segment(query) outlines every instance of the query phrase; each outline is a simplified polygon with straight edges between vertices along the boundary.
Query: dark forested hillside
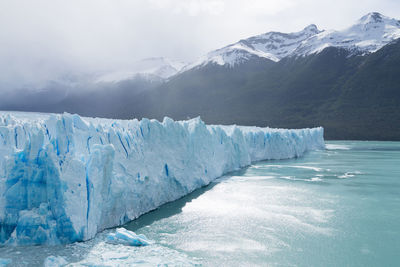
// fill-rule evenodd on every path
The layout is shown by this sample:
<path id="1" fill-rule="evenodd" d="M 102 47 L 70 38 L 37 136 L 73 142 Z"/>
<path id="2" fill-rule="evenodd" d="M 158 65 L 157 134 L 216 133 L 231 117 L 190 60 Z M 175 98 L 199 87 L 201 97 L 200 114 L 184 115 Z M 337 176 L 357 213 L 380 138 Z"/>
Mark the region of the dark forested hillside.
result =
<path id="1" fill-rule="evenodd" d="M 400 140 L 400 42 L 396 41 L 385 46 L 377 52 L 362 56 L 351 56 L 347 50 L 330 47 L 317 54 L 303 57 L 285 58 L 278 62 L 255 57 L 242 64 L 231 67 L 210 64 L 187 71 L 175 76 L 166 82 L 140 79 L 94 88 L 78 90 L 67 94 L 56 85 L 40 92 L 20 91 L 0 101 L 0 110 L 14 110 L 56 112 L 65 111 L 82 115 L 125 119 L 146 117 L 161 119 L 166 115 L 175 119 L 184 119 L 200 116 L 207 123 L 250 125 L 291 128 L 321 126 L 325 127 L 325 139 Z"/>

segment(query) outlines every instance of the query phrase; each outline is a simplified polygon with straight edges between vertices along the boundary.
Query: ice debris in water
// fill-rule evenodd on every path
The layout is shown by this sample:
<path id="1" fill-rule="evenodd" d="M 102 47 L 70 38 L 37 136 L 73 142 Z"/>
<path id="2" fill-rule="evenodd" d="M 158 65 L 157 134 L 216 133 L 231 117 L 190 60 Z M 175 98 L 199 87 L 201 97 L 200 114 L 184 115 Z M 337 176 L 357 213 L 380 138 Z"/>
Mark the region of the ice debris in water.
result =
<path id="1" fill-rule="evenodd" d="M 50 256 L 46 258 L 44 263 L 44 267 L 59 267 L 64 266 L 69 263 L 64 259 L 66 258 L 59 256 Z"/>
<path id="2" fill-rule="evenodd" d="M 117 228 L 115 232 L 109 233 L 106 238 L 106 242 L 113 244 L 120 244 L 132 246 L 145 246 L 151 244 L 151 240 L 150 242 L 143 234 L 136 235 L 135 233 L 124 228 Z"/>
<path id="3" fill-rule="evenodd" d="M 12 261 L 11 259 L 4 258 L 0 258 L 0 267 L 4 267 L 10 264 Z"/>
<path id="4" fill-rule="evenodd" d="M 175 200 L 207 184 L 226 173 L 248 165 L 255 161 L 270 159 L 284 159 L 302 156 L 306 151 L 325 148 L 322 128 L 292 130 L 251 127 L 207 125 L 199 118 L 186 121 L 174 121 L 167 117 L 161 122 L 154 120 L 117 120 L 93 118 L 83 118 L 77 115 L 9 112 L 0 112 L 0 244 L 11 245 L 60 244 L 92 239 L 99 231 L 121 225 L 167 202 Z"/>

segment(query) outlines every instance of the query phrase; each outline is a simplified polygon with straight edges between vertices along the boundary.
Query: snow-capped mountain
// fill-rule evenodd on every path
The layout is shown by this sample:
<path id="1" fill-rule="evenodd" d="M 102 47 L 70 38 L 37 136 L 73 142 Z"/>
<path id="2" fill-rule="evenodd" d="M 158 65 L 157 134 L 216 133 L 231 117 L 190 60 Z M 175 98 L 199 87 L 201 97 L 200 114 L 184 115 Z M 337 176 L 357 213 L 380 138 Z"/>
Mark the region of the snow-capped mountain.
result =
<path id="1" fill-rule="evenodd" d="M 97 77 L 96 82 L 114 82 L 114 83 L 134 78 L 135 76 L 139 76 L 150 80 L 155 79 L 166 79 L 174 75 L 180 71 L 185 65 L 185 63 L 177 61 L 162 57 L 154 57 L 152 58 L 147 58 L 134 63 L 132 66 L 127 69 L 114 71 L 103 74 Z"/>
<path id="2" fill-rule="evenodd" d="M 94 79 L 95 83 L 116 83 L 138 77 L 151 81 L 160 81 L 165 80 L 177 74 L 196 67 L 204 66 L 210 63 L 232 67 L 255 58 L 271 60 L 277 62 L 286 57 L 293 57 L 304 56 L 320 52 L 328 47 L 339 47 L 350 51 L 352 55 L 361 55 L 377 51 L 385 45 L 396 39 L 400 38 L 400 21 L 383 15 L 375 11 L 364 16 L 353 25 L 343 30 L 319 30 L 316 25 L 312 24 L 300 31 L 291 33 L 269 32 L 238 41 L 238 42 L 210 52 L 193 63 L 186 65 L 185 63 L 168 59 L 163 57 L 156 57 L 144 59 L 133 64 L 129 68 L 116 70 L 100 74 Z"/>
<path id="3" fill-rule="evenodd" d="M 311 37 L 304 42 L 294 51 L 294 55 L 307 55 L 320 52 L 327 47 L 337 47 L 344 48 L 356 54 L 363 54 L 377 51 L 379 49 L 390 42 L 400 37 L 400 21 L 392 18 L 387 17 L 375 12 L 366 15 L 357 21 L 357 23 L 341 31 L 325 31 Z"/>
<path id="4" fill-rule="evenodd" d="M 318 53 L 328 47 L 339 47 L 344 48 L 350 51 L 354 54 L 362 54 L 374 52 L 390 42 L 400 37 L 400 21 L 395 19 L 384 16 L 376 12 L 372 12 L 364 16 L 350 27 L 340 31 L 331 30 L 327 31 L 321 31 L 313 24 L 309 25 L 301 31 L 293 33 L 270 32 L 256 36 L 248 38 L 209 53 L 192 64 L 185 67 L 184 70 L 213 63 L 220 65 L 226 65 L 231 67 L 254 58 L 265 58 L 276 62 L 286 57 L 293 56 L 303 56 Z"/>
<path id="5" fill-rule="evenodd" d="M 319 33 L 320 33 L 316 25 L 312 24 L 303 29 L 302 31 L 291 33 L 270 32 L 256 36 L 248 38 L 209 53 L 184 69 L 189 69 L 193 67 L 210 63 L 215 63 L 221 65 L 227 64 L 231 66 L 244 62 L 253 57 L 257 57 L 269 59 L 273 61 L 278 61 L 289 55 L 305 40 Z"/>

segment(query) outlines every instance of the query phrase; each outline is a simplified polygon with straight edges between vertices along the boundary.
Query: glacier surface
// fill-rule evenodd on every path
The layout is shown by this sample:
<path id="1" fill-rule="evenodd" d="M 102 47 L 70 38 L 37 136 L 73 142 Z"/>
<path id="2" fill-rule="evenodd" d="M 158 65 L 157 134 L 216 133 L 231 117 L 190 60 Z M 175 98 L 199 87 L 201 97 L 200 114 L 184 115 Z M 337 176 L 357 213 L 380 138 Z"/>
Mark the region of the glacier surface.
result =
<path id="1" fill-rule="evenodd" d="M 226 173 L 248 165 L 254 161 L 270 159 L 283 159 L 301 156 L 308 150 L 324 148 L 323 128 L 292 130 L 250 127 L 205 125 L 199 118 L 186 121 L 174 121 L 168 117 L 161 122 L 154 120 L 116 120 L 92 118 L 83 118 L 77 115 L 65 114 L 50 114 L 7 112 L 0 112 L 0 244 L 14 245 L 61 244 L 91 239 L 98 232 L 111 227 L 121 225 L 167 202 L 175 200 L 210 182 Z"/>

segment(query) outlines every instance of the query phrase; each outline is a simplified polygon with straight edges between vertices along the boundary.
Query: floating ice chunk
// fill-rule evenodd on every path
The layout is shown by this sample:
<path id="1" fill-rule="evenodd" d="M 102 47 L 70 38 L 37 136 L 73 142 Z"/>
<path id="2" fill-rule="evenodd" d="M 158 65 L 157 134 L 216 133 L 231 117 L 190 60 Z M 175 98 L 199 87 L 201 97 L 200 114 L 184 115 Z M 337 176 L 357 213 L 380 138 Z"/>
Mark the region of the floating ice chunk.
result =
<path id="1" fill-rule="evenodd" d="M 12 261 L 11 259 L 4 258 L 0 258 L 0 267 L 4 267 L 10 264 Z"/>
<path id="2" fill-rule="evenodd" d="M 59 256 L 50 256 L 46 258 L 44 262 L 44 267 L 60 267 L 65 265 L 69 263 L 63 257 Z"/>
<path id="3" fill-rule="evenodd" d="M 144 235 L 140 234 L 141 235 L 136 235 L 135 233 L 124 228 L 117 228 L 115 232 L 116 233 L 109 233 L 106 238 L 106 242 L 114 244 L 120 244 L 132 246 L 145 246 L 151 244 L 151 240 L 150 242 Z"/>

